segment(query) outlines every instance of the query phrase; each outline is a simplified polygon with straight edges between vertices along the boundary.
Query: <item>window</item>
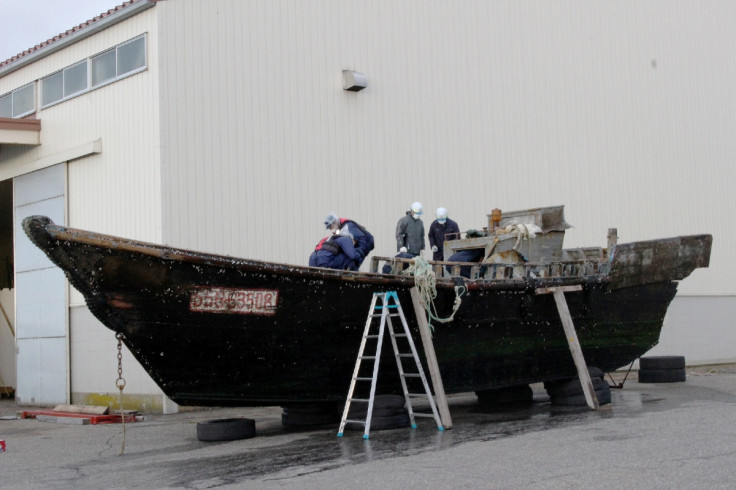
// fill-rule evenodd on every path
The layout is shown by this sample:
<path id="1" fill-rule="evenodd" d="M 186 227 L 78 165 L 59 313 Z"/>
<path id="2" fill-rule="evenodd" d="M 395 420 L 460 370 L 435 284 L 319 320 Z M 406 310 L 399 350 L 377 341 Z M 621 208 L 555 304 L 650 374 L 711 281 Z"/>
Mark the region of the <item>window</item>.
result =
<path id="1" fill-rule="evenodd" d="M 146 67 L 145 47 L 145 37 L 143 36 L 138 38 L 120 45 L 113 49 L 96 56 L 91 59 L 92 75 L 91 83 L 92 87 L 97 86 L 135 72 Z"/>
<path id="2" fill-rule="evenodd" d="M 115 78 L 116 74 L 116 50 L 111 50 L 107 52 L 92 58 L 91 62 L 92 66 L 92 79 L 91 83 L 93 87 Z"/>
<path id="3" fill-rule="evenodd" d="M 58 72 L 41 79 L 41 107 L 45 107 L 65 99 L 85 92 L 91 89 L 117 80 L 142 70 L 146 68 L 145 46 L 146 39 L 144 35 L 68 67 Z M 0 111 L 3 107 L 0 103 Z"/>
<path id="4" fill-rule="evenodd" d="M 121 76 L 124 74 L 129 73 L 145 66 L 145 39 L 141 37 L 122 45 L 117 48 L 118 57 L 117 64 L 117 75 Z"/>
<path id="5" fill-rule="evenodd" d="M 0 117 L 19 118 L 31 114 L 35 111 L 35 95 L 34 84 L 31 83 L 17 89 L 12 92 L 0 97 Z"/>
<path id="6" fill-rule="evenodd" d="M 63 81 L 64 89 L 63 93 L 65 97 L 81 92 L 87 88 L 87 63 L 85 61 L 63 70 Z"/>
<path id="7" fill-rule="evenodd" d="M 32 83 L 13 91 L 13 117 L 21 117 L 35 112 L 35 95 L 34 84 Z"/>
<path id="8" fill-rule="evenodd" d="M 41 103 L 42 107 L 52 103 L 63 98 L 63 72 L 59 72 L 41 80 Z"/>
<path id="9" fill-rule="evenodd" d="M 9 118 L 12 117 L 12 93 L 1 96 L 0 99 L 0 117 L 5 117 Z"/>

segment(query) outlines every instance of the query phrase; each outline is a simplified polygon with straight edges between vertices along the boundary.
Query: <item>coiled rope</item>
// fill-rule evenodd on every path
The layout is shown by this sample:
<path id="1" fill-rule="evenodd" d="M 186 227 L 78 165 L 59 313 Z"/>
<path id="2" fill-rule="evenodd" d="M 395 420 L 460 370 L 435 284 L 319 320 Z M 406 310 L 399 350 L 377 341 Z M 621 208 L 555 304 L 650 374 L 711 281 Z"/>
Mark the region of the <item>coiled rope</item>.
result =
<path id="1" fill-rule="evenodd" d="M 537 225 L 531 224 L 527 224 L 511 223 L 504 229 L 501 232 L 510 234 L 515 232 L 516 236 L 516 241 L 512 249 L 519 252 L 522 240 L 529 240 L 535 238 L 537 233 L 541 233 L 543 231 Z"/>
<path id="2" fill-rule="evenodd" d="M 434 301 L 437 295 L 436 284 L 436 276 L 429 263 L 422 258 L 417 256 L 413 259 L 413 264 L 401 272 L 402 275 L 413 275 L 420 299 L 428 315 L 430 328 L 433 329 L 432 322 L 447 323 L 452 321 L 462 302 L 461 297 L 467 290 L 464 284 L 454 286 L 455 298 L 451 314 L 447 317 L 442 318 L 438 315 Z"/>

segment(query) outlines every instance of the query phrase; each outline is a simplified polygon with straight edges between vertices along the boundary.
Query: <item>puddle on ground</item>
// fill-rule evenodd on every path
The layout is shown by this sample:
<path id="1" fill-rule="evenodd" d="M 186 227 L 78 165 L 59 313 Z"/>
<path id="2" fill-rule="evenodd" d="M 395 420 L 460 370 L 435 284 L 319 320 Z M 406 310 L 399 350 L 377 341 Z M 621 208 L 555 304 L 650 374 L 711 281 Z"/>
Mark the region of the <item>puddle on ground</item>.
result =
<path id="1" fill-rule="evenodd" d="M 507 407 L 479 405 L 473 396 L 467 402 L 453 403 L 451 408 L 454 425 L 451 430 L 438 431 L 430 419 L 417 419 L 418 428 L 413 430 L 408 428 L 371 432 L 369 440 L 363 439 L 362 431 L 346 431 L 343 437 L 336 437 L 337 426 L 328 429 L 324 426 L 306 431 L 294 431 L 307 436 L 282 445 L 254 448 L 228 455 L 194 460 L 184 468 L 173 464 L 170 471 L 176 475 L 175 486 L 210 486 L 205 482 L 220 484 L 246 481 L 270 475 L 276 480 L 382 459 L 413 455 L 431 451 L 441 451 L 463 443 L 491 441 L 554 428 L 580 426 L 607 417 L 625 418 L 640 415 L 647 403 L 655 403 L 656 399 L 645 400 L 641 393 L 612 390 L 614 410 L 592 411 L 585 407 L 554 407 L 544 397 L 530 404 Z"/>

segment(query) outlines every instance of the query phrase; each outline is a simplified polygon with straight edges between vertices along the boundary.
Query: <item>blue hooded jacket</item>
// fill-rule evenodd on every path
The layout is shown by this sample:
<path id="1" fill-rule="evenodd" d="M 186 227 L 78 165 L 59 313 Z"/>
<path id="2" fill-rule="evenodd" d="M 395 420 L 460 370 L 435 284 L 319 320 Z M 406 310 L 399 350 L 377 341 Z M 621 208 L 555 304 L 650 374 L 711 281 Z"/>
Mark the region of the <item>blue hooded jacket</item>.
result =
<path id="1" fill-rule="evenodd" d="M 367 229 L 351 219 L 344 218 L 340 218 L 341 229 L 347 226 L 348 230 L 353 236 L 356 242 L 355 247 L 356 251 L 360 256 L 357 264 L 359 268 L 363 261 L 374 248 L 374 237 Z"/>
<path id="2" fill-rule="evenodd" d="M 357 270 L 359 262 L 361 259 L 353 244 L 353 241 L 349 237 L 338 235 L 334 235 L 326 240 L 321 241 L 317 248 L 311 255 L 309 261 L 309 266 L 343 270 Z"/>

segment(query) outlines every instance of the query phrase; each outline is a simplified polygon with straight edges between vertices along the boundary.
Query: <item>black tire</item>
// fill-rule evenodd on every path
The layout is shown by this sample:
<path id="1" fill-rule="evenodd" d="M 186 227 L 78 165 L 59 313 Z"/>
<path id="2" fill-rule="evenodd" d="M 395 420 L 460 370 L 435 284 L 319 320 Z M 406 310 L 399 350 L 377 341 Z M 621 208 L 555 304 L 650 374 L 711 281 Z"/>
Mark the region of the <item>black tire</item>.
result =
<path id="1" fill-rule="evenodd" d="M 379 430 L 384 430 L 407 427 L 410 427 L 410 418 L 407 412 L 401 414 L 384 417 L 372 417 L 370 431 Z M 364 430 L 363 424 L 347 423 L 345 427 L 348 430 Z"/>
<path id="2" fill-rule="evenodd" d="M 579 376 L 576 374 L 575 376 L 564 379 L 546 380 L 544 381 L 545 387 L 549 384 L 561 385 L 567 383 L 572 382 L 579 379 Z M 605 373 L 600 369 L 591 365 L 588 369 L 589 375 L 591 379 L 604 379 Z"/>
<path id="3" fill-rule="evenodd" d="M 644 370 L 640 369 L 638 372 L 638 381 L 641 383 L 658 383 L 681 382 L 686 382 L 686 371 L 683 367 L 682 369 L 648 369 Z"/>
<path id="4" fill-rule="evenodd" d="M 584 394 L 578 394 L 580 395 L 568 396 L 551 396 L 550 401 L 552 405 L 565 406 L 587 406 L 587 402 Z M 599 405 L 611 404 L 611 394 L 610 389 L 597 391 L 596 389 L 596 395 Z"/>
<path id="5" fill-rule="evenodd" d="M 380 417 L 388 417 L 401 414 L 406 413 L 406 409 L 384 409 L 386 408 L 376 409 L 374 407 L 373 414 L 373 418 Z M 353 411 L 351 406 L 348 416 L 349 419 L 356 419 L 361 420 L 366 419 L 367 415 L 367 410 Z"/>
<path id="6" fill-rule="evenodd" d="M 565 381 L 559 381 L 545 382 L 544 386 L 549 396 L 563 397 L 575 396 L 583 394 L 582 384 L 577 376 L 575 378 Z M 603 379 L 603 374 L 601 370 L 597 368 L 590 368 L 589 371 L 594 390 L 605 389 L 609 388 L 608 382 Z"/>
<path id="7" fill-rule="evenodd" d="M 228 419 L 217 419 L 197 423 L 197 440 L 210 442 L 215 441 L 227 441 L 251 438 L 255 436 L 255 420 L 247 418 L 232 418 Z"/>
<path id="8" fill-rule="evenodd" d="M 389 394 L 383 394 L 381 395 L 375 395 L 373 405 L 374 411 L 377 409 L 387 409 L 400 410 L 404 408 L 406 401 L 403 395 Z M 361 411 L 367 411 L 368 402 L 356 402 L 351 402 L 350 410 Z"/>
<path id="9" fill-rule="evenodd" d="M 639 360 L 639 366 L 641 370 L 661 370 L 684 369 L 686 366 L 684 356 L 651 356 L 649 357 L 641 357 Z"/>
<path id="10" fill-rule="evenodd" d="M 475 392 L 479 403 L 484 404 L 502 404 L 526 402 L 533 402 L 533 391 L 529 385 L 521 385 L 495 389 L 479 390 Z"/>
<path id="11" fill-rule="evenodd" d="M 549 396 L 576 396 L 584 393 L 581 382 L 578 379 L 563 384 L 557 385 L 551 385 L 546 389 Z M 591 378 L 592 384 L 595 391 L 602 390 L 609 387 L 608 383 L 604 380 L 597 378 Z"/>

